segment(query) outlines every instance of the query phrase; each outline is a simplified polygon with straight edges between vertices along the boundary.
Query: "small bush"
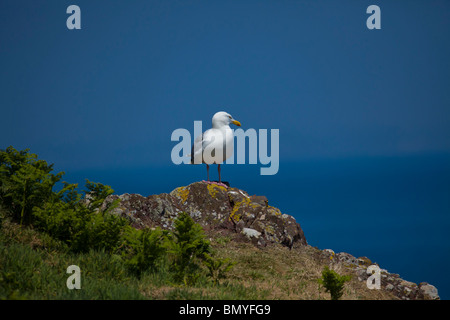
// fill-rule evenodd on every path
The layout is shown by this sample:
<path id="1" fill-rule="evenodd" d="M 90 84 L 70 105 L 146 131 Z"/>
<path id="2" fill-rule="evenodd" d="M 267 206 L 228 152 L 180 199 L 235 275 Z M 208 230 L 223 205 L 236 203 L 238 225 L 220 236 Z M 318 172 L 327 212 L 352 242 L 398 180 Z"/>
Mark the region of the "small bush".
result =
<path id="1" fill-rule="evenodd" d="M 215 286 L 216 285 L 218 284 L 220 280 L 226 278 L 226 275 L 232 268 L 236 263 L 235 262 L 231 262 L 230 259 L 226 259 L 216 258 L 208 254 L 205 254 L 204 264 L 208 269 L 209 272 L 208 275 L 212 280 Z"/>
<path id="2" fill-rule="evenodd" d="M 11 146 L 4 150 L 0 150 L 0 205 L 12 213 L 14 218 L 22 223 L 31 223 L 31 215 L 33 208 L 42 206 L 52 195 L 52 189 L 57 182 L 59 182 L 64 173 L 62 172 L 52 175 L 53 165 L 48 165 L 46 161 L 37 159 L 37 155 L 30 153 L 28 149 L 22 151 L 18 151 Z"/>
<path id="3" fill-rule="evenodd" d="M 84 191 L 78 191 L 78 185 L 62 182 L 62 188 L 58 191 L 52 190 L 65 173 L 52 174 L 53 167 L 27 150 L 19 151 L 10 146 L 6 150 L 0 150 L 0 258 L 0 298 L 16 299 L 21 298 L 71 298 L 75 299 L 94 298 L 141 298 L 136 286 L 137 277 L 140 281 L 148 270 L 147 278 L 155 276 L 166 283 L 209 285 L 209 276 L 215 288 L 234 264 L 227 259 L 215 258 L 211 251 L 211 246 L 202 229 L 187 213 L 180 213 L 175 222 L 173 231 L 152 230 L 148 229 L 135 230 L 126 219 L 112 213 L 119 200 L 106 204 L 105 199 L 114 192 L 109 186 L 87 180 Z M 67 277 L 65 270 L 69 264 L 80 265 L 84 277 L 83 290 L 67 291 L 64 285 Z M 133 287 L 128 290 L 126 284 L 116 284 L 115 281 L 130 283 Z"/>
<path id="4" fill-rule="evenodd" d="M 39 229 L 48 233 L 55 238 L 62 240 L 69 244 L 71 250 L 75 252 L 85 252 L 91 249 L 103 249 L 110 252 L 114 251 L 118 246 L 125 228 L 129 223 L 123 218 L 109 213 L 117 203 L 112 203 L 108 208 L 102 208 L 101 206 L 107 196 L 113 193 L 113 190 L 108 186 L 103 185 L 99 183 L 93 183 L 88 180 L 86 184 L 85 198 L 76 189 L 76 185 L 65 184 L 65 187 L 57 195 L 47 202 L 41 207 L 35 207 L 33 213 L 35 224 Z"/>
<path id="5" fill-rule="evenodd" d="M 164 256 L 166 252 L 165 243 L 166 233 L 159 228 L 154 230 L 144 229 L 137 230 L 129 226 L 126 233 L 124 247 L 122 250 L 122 254 L 126 265 L 131 272 L 139 277 L 147 270 L 156 271 L 158 263 Z"/>
<path id="6" fill-rule="evenodd" d="M 322 272 L 322 278 L 318 279 L 318 283 L 325 287 L 326 291 L 330 293 L 331 297 L 331 300 L 339 300 L 343 293 L 344 284 L 352 278 L 348 276 L 342 276 L 337 273 L 333 270 L 330 270 L 327 265 Z"/>
<path id="7" fill-rule="evenodd" d="M 194 283 L 198 277 L 200 268 L 199 261 L 204 260 L 206 254 L 210 253 L 210 244 L 208 240 L 206 240 L 202 227 L 193 220 L 188 213 L 182 212 L 175 221 L 175 229 L 169 238 L 170 250 L 173 259 L 171 269 L 174 273 L 174 278 L 176 282 L 188 285 Z"/>
<path id="8" fill-rule="evenodd" d="M 113 193 L 112 187 L 86 180 L 86 188 L 82 193 L 77 190 L 77 184 L 63 183 L 63 188 L 58 192 L 53 191 L 55 184 L 60 181 L 64 173 L 52 174 L 53 165 L 49 165 L 43 160 L 39 160 L 36 154 L 30 153 L 28 149 L 19 152 L 11 146 L 4 150 L 0 150 L 0 206 L 12 215 L 13 219 L 22 223 L 32 224 L 36 227 L 52 236 L 69 244 L 71 250 L 77 252 L 85 252 L 91 249 L 102 249 L 112 252 L 117 246 L 127 222 L 125 219 L 108 213 L 118 204 L 114 202 L 104 209 L 103 204 L 106 197 Z"/>

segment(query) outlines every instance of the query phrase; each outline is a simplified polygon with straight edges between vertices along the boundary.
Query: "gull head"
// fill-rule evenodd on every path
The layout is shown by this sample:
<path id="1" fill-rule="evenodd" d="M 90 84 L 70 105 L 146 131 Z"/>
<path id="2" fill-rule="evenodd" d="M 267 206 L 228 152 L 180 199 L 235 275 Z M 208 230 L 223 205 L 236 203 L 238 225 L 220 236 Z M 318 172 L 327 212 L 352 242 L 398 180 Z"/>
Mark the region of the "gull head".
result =
<path id="1" fill-rule="evenodd" d="M 220 128 L 224 126 L 229 126 L 230 124 L 234 124 L 238 126 L 241 126 L 240 122 L 234 119 L 229 113 L 221 111 L 222 112 L 218 112 L 213 116 L 212 121 L 212 127 L 215 128 Z"/>

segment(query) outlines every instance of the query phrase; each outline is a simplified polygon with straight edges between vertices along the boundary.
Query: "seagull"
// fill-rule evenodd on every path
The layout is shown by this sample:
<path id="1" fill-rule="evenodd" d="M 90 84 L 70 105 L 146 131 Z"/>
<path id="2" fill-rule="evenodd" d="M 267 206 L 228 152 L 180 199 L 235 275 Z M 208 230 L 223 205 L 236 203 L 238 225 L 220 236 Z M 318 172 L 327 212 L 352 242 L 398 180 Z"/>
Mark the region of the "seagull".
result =
<path id="1" fill-rule="evenodd" d="M 191 164 L 196 164 L 205 163 L 207 167 L 207 183 L 211 183 L 209 179 L 209 165 L 216 163 L 218 166 L 218 170 L 219 180 L 218 184 L 227 187 L 226 185 L 221 182 L 221 171 L 220 167 L 223 162 L 233 154 L 234 144 L 234 138 L 233 131 L 229 125 L 233 124 L 241 127 L 241 123 L 233 118 L 229 113 L 222 111 L 215 113 L 212 119 L 212 128 L 204 132 L 196 138 L 192 147 L 191 156 Z"/>

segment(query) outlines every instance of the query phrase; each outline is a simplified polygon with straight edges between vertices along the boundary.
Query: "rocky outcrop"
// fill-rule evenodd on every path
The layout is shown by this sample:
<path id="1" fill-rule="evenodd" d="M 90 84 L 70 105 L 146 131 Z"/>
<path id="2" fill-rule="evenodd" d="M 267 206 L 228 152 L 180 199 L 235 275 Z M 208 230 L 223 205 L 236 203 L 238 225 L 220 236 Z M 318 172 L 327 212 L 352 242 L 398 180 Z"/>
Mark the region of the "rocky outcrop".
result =
<path id="1" fill-rule="evenodd" d="M 299 249 L 308 247 L 304 234 L 300 226 L 292 216 L 283 213 L 277 208 L 270 205 L 268 199 L 264 196 L 250 195 L 246 192 L 237 188 L 227 187 L 212 183 L 196 182 L 187 186 L 179 187 L 170 192 L 157 195 L 144 196 L 137 194 L 110 195 L 104 202 L 105 207 L 115 200 L 120 199 L 118 206 L 114 209 L 112 213 L 128 218 L 133 226 L 137 228 L 148 228 L 160 227 L 164 229 L 172 229 L 176 218 L 180 212 L 186 212 L 211 235 L 231 235 L 235 240 L 249 241 L 259 246 L 265 246 L 271 243 L 279 243 L 290 248 L 296 245 Z M 439 300 L 437 288 L 427 283 L 417 284 L 401 279 L 399 275 L 391 273 L 381 268 L 381 290 L 385 290 L 392 297 L 405 300 Z M 335 254 L 331 249 L 319 250 L 320 259 L 326 263 L 350 270 L 359 281 L 366 283 L 370 275 L 367 271 L 369 266 L 374 264 L 367 258 L 363 257 L 357 258 L 345 252 Z"/>
<path id="2" fill-rule="evenodd" d="M 166 193 L 146 197 L 136 194 L 110 195 L 105 202 L 105 206 L 115 200 L 120 199 L 118 207 L 114 209 L 114 213 L 128 218 L 134 227 L 138 228 L 158 226 L 165 229 L 171 229 L 178 214 L 183 211 L 189 213 L 194 220 L 203 226 L 206 232 L 229 232 L 262 246 L 272 242 L 280 243 L 291 248 L 295 244 L 306 245 L 307 243 L 302 229 L 292 216 L 283 213 L 277 208 L 270 205 L 266 197 L 262 196 L 251 196 L 246 192 L 236 188 L 226 187 L 212 183 L 196 182 L 184 187 L 179 187 L 168 194 Z"/>
<path id="3" fill-rule="evenodd" d="M 402 279 L 399 274 L 390 273 L 385 269 L 380 269 L 380 289 L 385 290 L 391 293 L 400 300 L 438 300 L 440 299 L 437 288 L 430 284 L 423 282 L 418 285 L 415 283 Z M 366 283 L 372 273 L 368 271 L 368 267 L 372 265 L 378 265 L 372 262 L 366 257 L 357 258 L 348 253 L 343 252 L 335 254 L 333 250 L 329 249 L 322 250 L 322 255 L 329 259 L 331 264 L 337 264 L 342 266 L 353 272 L 358 280 Z"/>

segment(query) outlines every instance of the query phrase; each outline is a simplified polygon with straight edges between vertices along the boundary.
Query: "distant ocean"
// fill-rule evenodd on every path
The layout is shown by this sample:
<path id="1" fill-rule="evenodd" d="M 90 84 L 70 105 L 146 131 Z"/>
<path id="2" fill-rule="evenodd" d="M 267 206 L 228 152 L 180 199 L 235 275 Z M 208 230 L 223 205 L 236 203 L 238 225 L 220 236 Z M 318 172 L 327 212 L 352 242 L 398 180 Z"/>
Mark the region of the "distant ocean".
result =
<path id="1" fill-rule="evenodd" d="M 250 194 L 265 195 L 271 204 L 283 212 L 294 216 L 303 229 L 308 243 L 321 249 L 329 248 L 336 252 L 347 252 L 357 257 L 364 255 L 392 273 L 398 273 L 403 279 L 417 283 L 426 282 L 437 286 L 441 299 L 450 299 L 450 279 L 447 274 L 450 263 L 450 155 L 359 158 L 331 160 L 306 160 L 293 163 L 280 163 L 279 173 L 274 176 L 260 176 L 259 165 L 223 165 L 222 177 L 233 186 L 245 190 Z M 168 192 L 178 187 L 206 178 L 206 166 L 169 165 L 160 167 L 134 168 L 97 169 L 67 172 L 63 180 L 84 184 L 85 178 L 112 186 L 116 193 L 138 193 L 144 196 Z M 212 179 L 217 179 L 217 167 L 212 165 L 210 172 Z"/>

